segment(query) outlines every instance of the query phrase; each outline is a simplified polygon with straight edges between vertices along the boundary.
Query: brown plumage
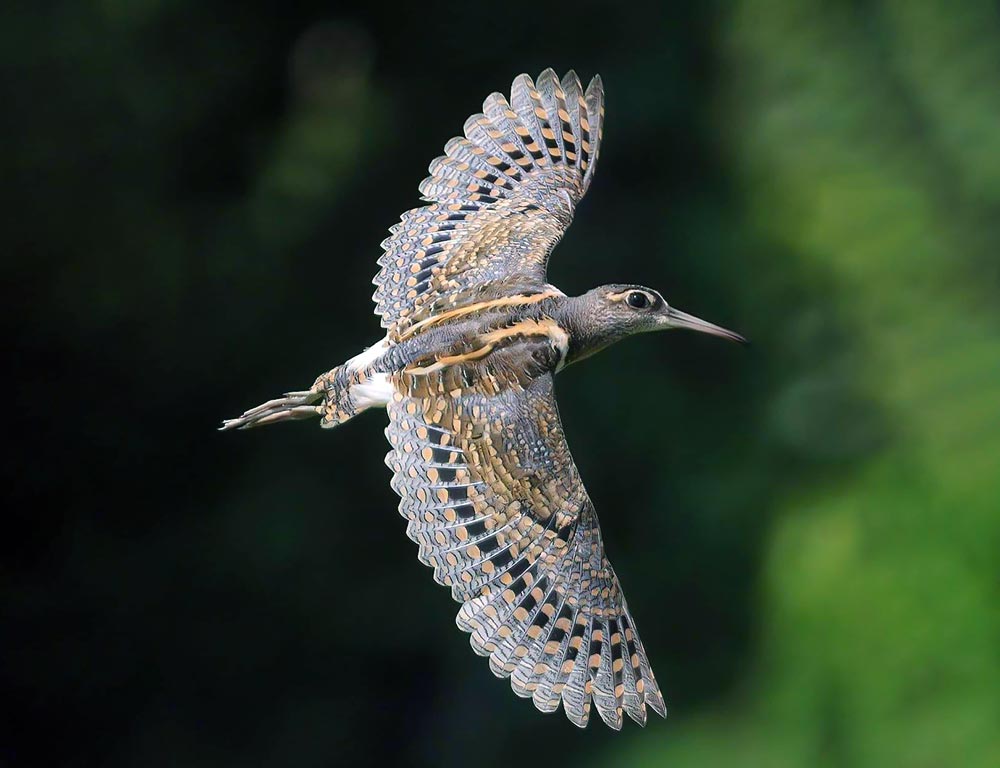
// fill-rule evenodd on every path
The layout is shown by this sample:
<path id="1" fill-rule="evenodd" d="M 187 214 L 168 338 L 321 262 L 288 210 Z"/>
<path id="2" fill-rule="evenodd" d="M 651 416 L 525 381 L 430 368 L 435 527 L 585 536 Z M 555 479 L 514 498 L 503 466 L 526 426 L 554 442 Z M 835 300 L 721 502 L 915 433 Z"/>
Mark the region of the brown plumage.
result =
<path id="1" fill-rule="evenodd" d="M 562 705 L 572 723 L 586 725 L 593 704 L 606 724 L 620 729 L 624 712 L 643 725 L 647 706 L 665 716 L 665 706 L 615 573 L 605 555 L 596 514 L 566 444 L 553 392 L 554 373 L 627 335 L 682 326 L 738 340 L 735 334 L 671 308 L 656 291 L 633 285 L 607 285 L 570 298 L 546 282 L 547 257 L 569 226 L 596 168 L 604 116 L 602 83 L 596 76 L 584 92 L 573 71 L 560 80 L 548 69 L 534 82 L 524 74 L 514 80 L 510 102 L 495 92 L 465 124 L 465 137 L 451 140 L 419 189 L 431 204 L 406 212 L 384 243 L 374 298 L 387 335 L 382 342 L 319 378 L 309 390 L 286 394 L 223 424 L 227 430 L 319 415 L 323 426 L 334 426 L 373 406 L 387 408 L 390 451 L 386 457 L 409 536 L 419 545 L 419 557 L 462 605 L 456 620 L 498 676 L 509 677 L 514 691 L 548 713 Z"/>

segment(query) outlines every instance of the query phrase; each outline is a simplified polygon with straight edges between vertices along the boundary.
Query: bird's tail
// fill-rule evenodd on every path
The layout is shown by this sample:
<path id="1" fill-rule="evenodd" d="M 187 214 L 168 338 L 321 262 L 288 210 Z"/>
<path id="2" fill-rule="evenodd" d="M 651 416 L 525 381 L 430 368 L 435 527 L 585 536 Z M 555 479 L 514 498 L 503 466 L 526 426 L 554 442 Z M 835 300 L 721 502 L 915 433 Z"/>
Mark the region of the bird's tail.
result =
<path id="1" fill-rule="evenodd" d="M 320 416 L 322 427 L 333 427 L 351 418 L 366 407 L 364 403 L 358 404 L 352 394 L 351 389 L 358 384 L 357 377 L 346 365 L 341 365 L 320 376 L 309 390 L 288 392 L 281 397 L 270 400 L 243 413 L 240 417 L 223 421 L 220 430 L 245 429 L 286 421 L 299 420 Z"/>

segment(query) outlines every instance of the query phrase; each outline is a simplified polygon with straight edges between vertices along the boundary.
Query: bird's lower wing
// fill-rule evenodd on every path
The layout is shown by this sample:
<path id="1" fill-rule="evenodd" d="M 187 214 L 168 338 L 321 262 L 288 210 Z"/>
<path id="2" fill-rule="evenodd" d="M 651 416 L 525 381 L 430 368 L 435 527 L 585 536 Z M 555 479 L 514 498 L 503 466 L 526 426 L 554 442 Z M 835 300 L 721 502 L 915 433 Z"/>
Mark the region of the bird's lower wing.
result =
<path id="1" fill-rule="evenodd" d="M 436 581 L 450 587 L 454 598 L 463 603 L 457 618 L 458 627 L 470 633 L 473 650 L 490 658 L 490 669 L 499 677 L 510 677 L 515 694 L 532 698 L 540 711 L 555 711 L 561 700 L 569 720 L 585 727 L 593 703 L 608 726 L 621 728 L 623 711 L 644 725 L 647 704 L 664 716 L 664 704 L 615 575 L 605 555 L 597 518 L 566 445 L 554 398 L 552 376 L 496 358 L 485 364 L 441 368 L 425 373 L 405 372 L 396 376 L 396 396 L 388 407 L 390 422 L 386 433 L 392 448 L 385 460 L 394 473 L 392 486 L 402 498 L 399 511 L 409 522 L 406 533 L 418 544 L 420 561 L 434 568 Z"/>

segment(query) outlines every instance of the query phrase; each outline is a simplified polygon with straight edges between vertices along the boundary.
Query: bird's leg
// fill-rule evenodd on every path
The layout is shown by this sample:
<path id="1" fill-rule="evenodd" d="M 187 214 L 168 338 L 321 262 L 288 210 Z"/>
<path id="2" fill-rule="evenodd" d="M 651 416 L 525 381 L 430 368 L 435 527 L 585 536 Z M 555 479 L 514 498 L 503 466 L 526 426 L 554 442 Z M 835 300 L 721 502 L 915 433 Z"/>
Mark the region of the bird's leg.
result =
<path id="1" fill-rule="evenodd" d="M 325 388 L 320 377 L 310 390 L 289 392 L 282 397 L 273 399 L 243 413 L 240 417 L 223 421 L 219 431 L 235 429 L 246 429 L 284 421 L 299 420 L 319 416 L 323 411 L 323 406 L 314 404 L 324 396 Z"/>

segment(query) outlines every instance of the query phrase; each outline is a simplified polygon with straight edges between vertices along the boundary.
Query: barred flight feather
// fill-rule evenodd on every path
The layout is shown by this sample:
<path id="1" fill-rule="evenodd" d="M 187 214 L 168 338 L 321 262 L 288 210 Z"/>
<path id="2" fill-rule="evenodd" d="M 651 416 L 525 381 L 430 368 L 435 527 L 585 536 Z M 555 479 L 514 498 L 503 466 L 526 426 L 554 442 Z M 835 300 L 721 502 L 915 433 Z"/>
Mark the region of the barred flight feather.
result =
<path id="1" fill-rule="evenodd" d="M 492 353 L 489 362 L 477 357 L 448 367 L 463 369 L 460 377 L 448 369 L 414 366 L 393 376 L 396 394 L 388 407 L 390 423 L 386 433 L 392 447 L 385 461 L 393 472 L 392 486 L 401 497 L 400 514 L 408 520 L 407 533 L 418 545 L 419 560 L 434 568 L 435 581 L 450 587 L 454 598 L 462 604 L 455 623 L 469 635 L 476 653 L 487 656 L 494 675 L 509 678 L 515 694 L 532 699 L 539 711 L 552 712 L 562 703 L 567 717 L 578 726 L 586 726 L 593 708 L 609 726 L 620 729 L 624 713 L 643 725 L 647 706 L 664 715 L 665 707 L 613 570 L 605 555 L 597 518 L 566 445 L 554 400 L 551 373 L 534 374 L 515 364 L 533 343 L 554 361 L 560 350 L 540 331 Z M 513 371 L 507 379 L 485 383 L 501 369 Z"/>
<path id="2" fill-rule="evenodd" d="M 434 313 L 439 306 L 455 307 L 470 289 L 518 274 L 526 285 L 542 288 L 548 256 L 572 221 L 574 209 L 586 192 L 596 166 L 603 110 L 603 88 L 599 77 L 593 79 L 584 94 L 575 72 L 570 72 L 560 81 L 550 68 L 539 76 L 537 85 L 525 74 L 513 81 L 510 102 L 500 93 L 491 94 L 483 103 L 483 112 L 467 119 L 463 136 L 447 142 L 444 155 L 433 160 L 419 191 L 432 204 L 405 212 L 382 245 L 381 270 L 374 279 L 376 311 L 392 338 L 397 338 L 413 323 Z"/>

